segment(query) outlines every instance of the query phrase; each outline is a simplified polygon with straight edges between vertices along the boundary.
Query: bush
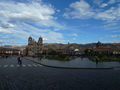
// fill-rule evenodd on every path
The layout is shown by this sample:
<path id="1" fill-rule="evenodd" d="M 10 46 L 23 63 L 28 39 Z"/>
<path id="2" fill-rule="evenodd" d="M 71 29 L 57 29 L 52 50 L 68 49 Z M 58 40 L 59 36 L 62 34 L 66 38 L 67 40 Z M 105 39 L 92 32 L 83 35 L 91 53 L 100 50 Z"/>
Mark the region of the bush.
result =
<path id="1" fill-rule="evenodd" d="M 105 56 L 102 52 L 102 54 L 100 54 L 99 53 L 98 58 L 101 59 Z"/>
<path id="2" fill-rule="evenodd" d="M 66 56 L 65 54 L 60 54 L 59 57 L 63 59 L 67 57 Z"/>
<path id="3" fill-rule="evenodd" d="M 116 61 L 116 58 L 109 58 L 111 59 L 109 60 Z"/>
<path id="4" fill-rule="evenodd" d="M 119 61 L 119 59 L 115 58 L 106 58 L 102 57 L 104 58 L 99 58 L 98 62 L 104 62 L 115 61 Z M 96 59 L 94 58 L 90 59 L 94 62 L 96 62 Z"/>
<path id="5" fill-rule="evenodd" d="M 101 61 L 116 61 L 118 59 L 114 58 L 102 58 Z"/>

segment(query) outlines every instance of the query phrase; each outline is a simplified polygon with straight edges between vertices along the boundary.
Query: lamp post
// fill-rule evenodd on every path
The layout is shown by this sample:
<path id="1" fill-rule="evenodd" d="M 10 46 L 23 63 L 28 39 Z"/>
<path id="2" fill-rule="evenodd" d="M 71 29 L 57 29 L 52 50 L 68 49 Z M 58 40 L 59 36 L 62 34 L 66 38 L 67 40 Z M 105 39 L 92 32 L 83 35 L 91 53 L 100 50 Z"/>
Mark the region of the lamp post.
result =
<path id="1" fill-rule="evenodd" d="M 113 51 L 114 57 L 116 57 L 116 51 Z"/>
<path id="2" fill-rule="evenodd" d="M 68 61 L 69 59 L 69 41 L 68 43 Z"/>
<path id="3" fill-rule="evenodd" d="M 90 58 L 90 48 L 88 51 L 88 55 Z"/>
<path id="4" fill-rule="evenodd" d="M 46 56 L 48 56 L 48 49 L 46 49 Z"/>
<path id="5" fill-rule="evenodd" d="M 13 50 L 12 52 L 11 50 L 11 58 L 12 56 Z"/>

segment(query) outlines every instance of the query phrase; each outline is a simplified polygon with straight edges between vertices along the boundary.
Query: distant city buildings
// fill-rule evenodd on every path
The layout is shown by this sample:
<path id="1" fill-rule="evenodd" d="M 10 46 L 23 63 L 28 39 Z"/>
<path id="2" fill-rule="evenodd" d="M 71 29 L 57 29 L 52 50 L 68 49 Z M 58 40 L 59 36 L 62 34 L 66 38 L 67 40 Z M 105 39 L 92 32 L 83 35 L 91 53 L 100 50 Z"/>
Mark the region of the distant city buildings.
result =
<path id="1" fill-rule="evenodd" d="M 1 46 L 0 49 L 0 55 L 4 54 L 9 55 L 21 55 L 19 54 L 24 55 L 26 55 L 31 56 L 44 54 L 49 55 L 47 54 L 53 50 L 57 52 L 65 54 L 78 55 L 82 55 L 86 54 L 86 50 L 88 50 L 90 54 L 90 50 L 92 50 L 92 54 L 97 55 L 97 54 L 101 54 L 110 55 L 110 54 L 115 55 L 120 55 L 120 44 L 114 44 L 109 46 L 103 45 L 102 44 L 99 40 L 96 44 L 96 47 L 89 47 L 91 46 L 86 47 L 82 47 L 76 48 L 75 46 L 77 45 L 73 46 L 72 45 L 72 44 L 70 45 L 70 43 L 67 45 L 72 46 L 70 48 L 69 46 L 69 51 L 67 46 L 66 44 L 66 49 L 58 47 L 59 48 L 54 49 L 50 47 L 49 46 L 49 45 L 44 48 L 43 45 L 43 38 L 41 37 L 40 36 L 37 42 L 30 36 L 29 38 L 28 36 L 28 46 L 27 44 L 26 48 L 22 49 L 21 51 L 18 49 L 14 49 L 6 48 Z"/>
<path id="2" fill-rule="evenodd" d="M 43 40 L 41 36 L 38 40 L 38 42 L 37 42 L 30 36 L 28 39 L 28 44 L 26 48 L 26 49 L 23 50 L 23 55 L 30 55 L 28 56 L 38 55 L 42 54 L 44 52 L 48 53 L 48 50 L 49 50 L 50 53 L 50 49 L 51 50 L 55 50 L 56 52 L 60 52 L 64 54 L 66 54 L 70 53 L 72 55 L 81 55 L 85 54 L 85 50 L 87 49 L 91 49 L 94 53 L 94 55 L 97 54 L 101 54 L 102 53 L 107 54 L 107 55 L 111 53 L 114 54 L 120 54 L 120 44 L 116 44 L 112 46 L 102 46 L 102 44 L 99 40 L 96 44 L 96 47 L 93 48 L 89 47 L 83 47 L 77 48 L 74 50 L 69 50 L 69 51 L 68 53 L 68 49 L 60 49 L 62 48 L 55 49 L 51 49 L 53 48 L 49 49 L 49 48 L 47 49 L 43 48 Z"/>
<path id="3" fill-rule="evenodd" d="M 77 49 L 73 50 L 71 50 L 68 52 L 72 55 L 84 55 L 85 54 L 85 50 L 89 50 L 88 51 L 89 54 L 94 55 L 102 54 L 109 55 L 120 55 L 120 44 L 115 44 L 111 46 L 102 46 L 102 44 L 99 40 L 96 44 L 96 47 L 93 48 L 89 47 L 82 47 L 76 50 Z M 65 49 L 56 49 L 57 52 L 61 52 L 65 53 Z M 94 51 L 92 53 L 90 52 L 89 51 L 90 50 Z"/>

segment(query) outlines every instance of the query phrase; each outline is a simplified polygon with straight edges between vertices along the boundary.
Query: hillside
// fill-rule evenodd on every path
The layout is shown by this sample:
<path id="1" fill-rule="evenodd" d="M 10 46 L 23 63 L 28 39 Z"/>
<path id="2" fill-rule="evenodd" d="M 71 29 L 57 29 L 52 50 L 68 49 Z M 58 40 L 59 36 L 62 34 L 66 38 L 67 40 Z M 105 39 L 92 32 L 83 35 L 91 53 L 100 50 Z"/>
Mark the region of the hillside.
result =
<path id="1" fill-rule="evenodd" d="M 69 44 L 65 44 L 51 43 L 45 43 L 44 45 L 43 43 L 43 48 L 46 49 L 50 48 L 55 49 L 68 49 L 68 46 L 70 50 L 78 49 L 82 47 L 87 47 L 92 48 L 96 47 L 96 43 L 82 44 L 78 44 L 74 43 L 67 45 Z M 23 50 L 25 48 L 26 48 L 27 45 L 18 46 L 16 45 L 10 46 L 11 45 L 6 46 L 8 45 L 4 46 L 6 48 L 11 48 Z M 110 46 L 114 45 L 111 43 L 107 43 L 109 44 L 102 44 L 102 46 Z M 8 47 L 8 46 L 9 46 L 9 47 Z"/>

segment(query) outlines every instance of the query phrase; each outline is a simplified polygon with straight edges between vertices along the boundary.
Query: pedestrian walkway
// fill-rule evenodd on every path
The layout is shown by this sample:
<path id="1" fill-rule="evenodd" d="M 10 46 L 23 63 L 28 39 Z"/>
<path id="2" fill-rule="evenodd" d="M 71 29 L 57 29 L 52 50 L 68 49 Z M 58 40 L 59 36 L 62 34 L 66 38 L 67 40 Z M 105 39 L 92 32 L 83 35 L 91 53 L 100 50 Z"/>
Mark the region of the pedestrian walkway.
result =
<path id="1" fill-rule="evenodd" d="M 75 60 L 65 61 L 60 61 L 52 60 L 44 59 L 38 60 L 38 58 L 26 57 L 25 58 L 27 59 L 40 64 L 44 66 L 52 67 L 59 68 L 63 68 L 78 69 L 112 69 L 116 68 L 120 69 L 120 63 L 118 62 L 99 62 L 97 65 L 96 62 L 93 62 L 91 61 L 87 58 L 82 58 L 84 59 L 79 58 L 73 59 Z"/>
<path id="2" fill-rule="evenodd" d="M 0 68 L 4 68 L 11 67 L 11 68 L 14 67 L 42 67 L 42 65 L 38 64 L 23 64 L 20 66 L 21 65 L 16 65 L 13 64 L 9 65 L 0 65 Z"/>

